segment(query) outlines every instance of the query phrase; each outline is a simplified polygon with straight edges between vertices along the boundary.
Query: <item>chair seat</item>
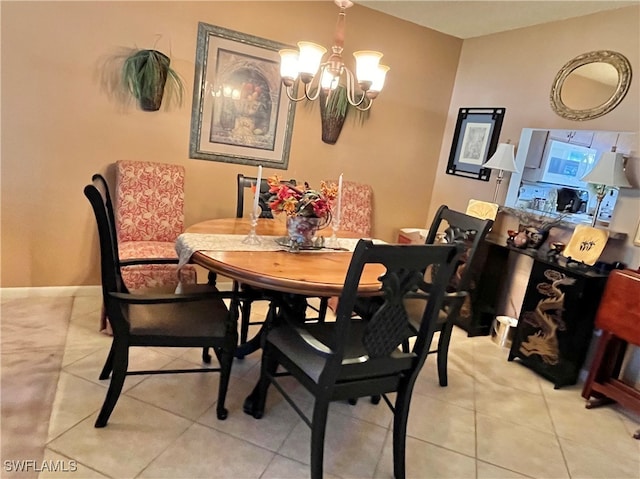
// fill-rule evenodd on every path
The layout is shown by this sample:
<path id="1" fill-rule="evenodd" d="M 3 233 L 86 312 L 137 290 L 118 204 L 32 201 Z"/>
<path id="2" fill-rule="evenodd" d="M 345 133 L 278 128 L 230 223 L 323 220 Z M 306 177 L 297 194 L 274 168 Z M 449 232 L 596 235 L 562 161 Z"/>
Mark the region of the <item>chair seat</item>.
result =
<path id="1" fill-rule="evenodd" d="M 328 355 L 321 353 L 322 349 L 328 349 L 334 332 L 335 322 L 325 322 L 324 323 L 306 324 L 300 328 L 286 327 L 275 328 L 269 335 L 268 339 L 283 355 L 290 359 L 314 382 L 318 382 L 321 374 L 325 367 Z M 369 358 L 362 341 L 367 322 L 358 320 L 354 320 L 351 325 L 349 338 L 345 343 L 345 353 L 338 381 L 387 376 L 411 368 L 415 357 L 414 353 L 403 353 L 399 348 L 390 355 L 396 361 L 389 361 L 388 357 L 377 359 Z"/>
<path id="2" fill-rule="evenodd" d="M 130 333 L 132 337 L 143 335 L 147 341 L 152 340 L 162 341 L 159 339 L 164 336 L 171 337 L 174 343 L 176 336 L 185 339 L 192 338 L 197 345 L 203 344 L 203 338 L 224 336 L 226 329 L 224 318 L 228 311 L 223 301 L 219 299 L 204 300 L 159 304 L 131 304 L 123 307 L 123 314 L 130 324 Z"/>

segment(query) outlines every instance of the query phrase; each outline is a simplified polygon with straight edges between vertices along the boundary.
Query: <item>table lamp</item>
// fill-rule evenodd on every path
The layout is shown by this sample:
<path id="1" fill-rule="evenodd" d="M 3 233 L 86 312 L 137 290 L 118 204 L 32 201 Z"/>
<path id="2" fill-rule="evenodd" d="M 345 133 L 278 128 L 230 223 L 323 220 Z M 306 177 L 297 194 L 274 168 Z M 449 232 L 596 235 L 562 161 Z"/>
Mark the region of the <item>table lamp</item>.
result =
<path id="1" fill-rule="evenodd" d="M 497 148 L 494 154 L 487 162 L 483 164 L 483 168 L 488 168 L 498 170 L 498 176 L 496 180 L 496 187 L 493 198 L 493 202 L 496 202 L 498 193 L 505 171 L 512 172 L 518 172 L 515 164 L 514 153 L 514 146 L 507 141 L 507 143 L 500 143 Z"/>
<path id="2" fill-rule="evenodd" d="M 591 171 L 580 179 L 595 186 L 597 198 L 597 202 L 592 223 L 595 227 L 598 218 L 600 207 L 606 191 L 607 187 L 611 187 L 615 188 L 632 186 L 629 182 L 626 176 L 624 167 L 625 161 L 623 154 L 615 152 L 615 147 L 613 147 L 611 152 L 606 152 L 602 154 L 599 160 Z"/>

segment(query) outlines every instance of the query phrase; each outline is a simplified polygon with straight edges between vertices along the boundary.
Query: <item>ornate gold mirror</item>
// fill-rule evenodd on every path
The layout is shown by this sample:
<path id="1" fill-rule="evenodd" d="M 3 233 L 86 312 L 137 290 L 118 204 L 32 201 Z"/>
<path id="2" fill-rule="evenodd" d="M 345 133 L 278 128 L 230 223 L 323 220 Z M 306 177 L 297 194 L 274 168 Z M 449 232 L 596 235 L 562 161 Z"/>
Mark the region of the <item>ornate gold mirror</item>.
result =
<path id="1" fill-rule="evenodd" d="M 551 91 L 550 100 L 552 109 L 560 116 L 567 119 L 578 121 L 594 119 L 611 111 L 621 102 L 629 89 L 631 78 L 631 67 L 628 59 L 619 53 L 613 51 L 601 50 L 583 54 L 576 57 L 564 65 L 555 77 Z"/>

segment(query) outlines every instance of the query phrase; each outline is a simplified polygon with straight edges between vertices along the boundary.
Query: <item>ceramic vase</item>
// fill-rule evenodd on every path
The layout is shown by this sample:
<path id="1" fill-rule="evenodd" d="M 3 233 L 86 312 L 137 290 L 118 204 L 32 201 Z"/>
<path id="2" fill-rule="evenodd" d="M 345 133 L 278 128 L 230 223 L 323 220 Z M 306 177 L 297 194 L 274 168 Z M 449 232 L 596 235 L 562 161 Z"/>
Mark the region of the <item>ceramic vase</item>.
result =
<path id="1" fill-rule="evenodd" d="M 322 225 L 323 219 L 319 218 L 302 216 L 289 216 L 287 219 L 287 231 L 291 244 L 300 247 L 306 247 L 313 246 L 313 240 L 318 230 Z"/>

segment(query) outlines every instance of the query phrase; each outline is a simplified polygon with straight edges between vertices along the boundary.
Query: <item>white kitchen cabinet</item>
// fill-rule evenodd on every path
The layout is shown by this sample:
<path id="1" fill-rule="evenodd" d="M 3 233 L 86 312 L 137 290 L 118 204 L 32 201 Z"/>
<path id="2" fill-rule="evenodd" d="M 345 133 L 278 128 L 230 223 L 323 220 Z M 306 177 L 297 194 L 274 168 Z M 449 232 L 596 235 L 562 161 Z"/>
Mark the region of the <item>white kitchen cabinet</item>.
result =
<path id="1" fill-rule="evenodd" d="M 550 139 L 562 141 L 568 143 L 584 146 L 590 147 L 593 140 L 594 133 L 593 131 L 575 130 L 550 130 L 549 135 Z"/>
<path id="2" fill-rule="evenodd" d="M 536 169 L 541 167 L 542 159 L 547 139 L 549 132 L 546 130 L 535 130 L 531 132 L 531 137 L 525 161 L 525 168 L 532 168 Z"/>

